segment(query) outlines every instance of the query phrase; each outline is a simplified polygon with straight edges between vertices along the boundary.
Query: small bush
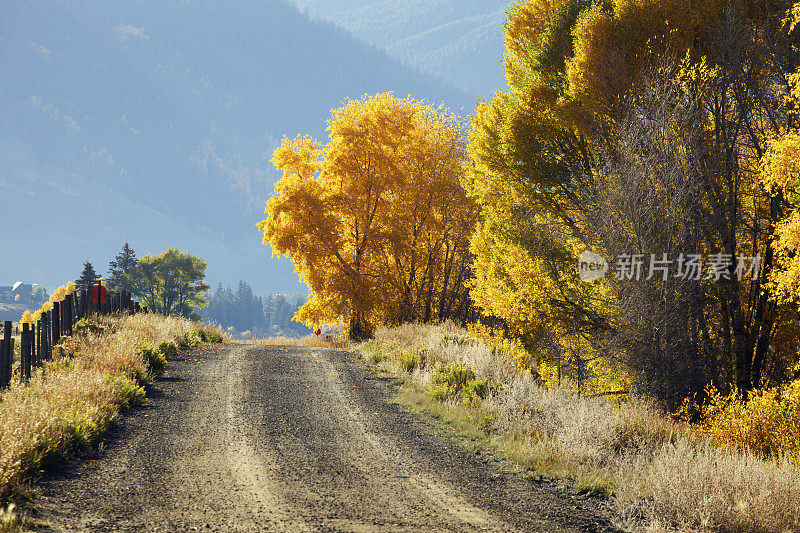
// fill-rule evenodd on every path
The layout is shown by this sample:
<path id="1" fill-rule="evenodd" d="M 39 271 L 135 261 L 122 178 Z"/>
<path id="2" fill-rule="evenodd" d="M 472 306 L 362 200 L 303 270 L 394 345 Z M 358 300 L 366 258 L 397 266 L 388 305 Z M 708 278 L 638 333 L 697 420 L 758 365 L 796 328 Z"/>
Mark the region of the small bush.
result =
<path id="1" fill-rule="evenodd" d="M 501 383 L 484 378 L 485 379 L 474 379 L 467 384 L 463 391 L 464 398 L 466 403 L 474 405 L 479 404 L 481 400 L 485 399 L 490 395 L 500 389 L 500 384 Z"/>
<path id="2" fill-rule="evenodd" d="M 468 337 L 464 337 L 457 335 L 449 334 L 445 334 L 442 338 L 441 344 L 445 346 L 449 344 L 462 347 L 463 346 L 473 345 L 476 340 Z"/>
<path id="3" fill-rule="evenodd" d="M 178 346 L 173 342 L 166 341 L 159 344 L 158 349 L 164 356 L 167 359 L 173 358 L 177 356 L 178 352 Z"/>
<path id="4" fill-rule="evenodd" d="M 162 375 L 165 369 L 167 361 L 163 353 L 157 348 L 146 346 L 142 346 L 140 350 L 150 372 L 156 375 Z"/>
<path id="5" fill-rule="evenodd" d="M 66 359 L 71 358 L 74 356 L 77 344 L 74 337 L 65 337 L 60 339 L 59 343 L 52 347 L 52 355 L 54 359 Z"/>
<path id="6" fill-rule="evenodd" d="M 73 332 L 75 336 L 80 335 L 85 336 L 89 334 L 101 335 L 107 332 L 113 332 L 114 324 L 112 321 L 102 317 L 92 316 L 93 317 L 80 319 L 78 322 L 73 325 Z"/>
<path id="7" fill-rule="evenodd" d="M 127 409 L 133 406 L 144 404 L 145 392 L 144 388 L 136 378 L 131 379 L 120 375 L 115 375 L 108 378 L 108 382 L 114 392 L 114 401 L 122 409 Z"/>
<path id="8" fill-rule="evenodd" d="M 754 452 L 764 457 L 787 456 L 796 463 L 800 460 L 800 379 L 781 387 L 752 391 L 747 401 L 735 392 L 725 396 L 712 388 L 707 389 L 708 403 L 700 409 L 702 427 L 712 441 L 724 445 L 729 445 Z"/>
<path id="9" fill-rule="evenodd" d="M 406 372 L 411 373 L 417 368 L 418 364 L 418 360 L 414 353 L 400 353 L 395 359 L 400 368 Z"/>
<path id="10" fill-rule="evenodd" d="M 221 332 L 206 326 L 203 326 L 198 329 L 198 334 L 201 342 L 208 343 L 214 343 L 216 344 L 223 343 L 225 339 Z"/>
<path id="11" fill-rule="evenodd" d="M 436 400 L 449 399 L 459 394 L 467 385 L 471 381 L 475 380 L 475 373 L 468 364 L 451 361 L 437 368 L 431 377 L 431 380 L 434 386 L 431 390 Z"/>
<path id="12" fill-rule="evenodd" d="M 452 394 L 452 390 L 446 385 L 440 384 L 435 384 L 431 383 L 428 388 L 428 391 L 430 395 L 434 400 L 442 402 L 446 401 L 451 398 Z"/>

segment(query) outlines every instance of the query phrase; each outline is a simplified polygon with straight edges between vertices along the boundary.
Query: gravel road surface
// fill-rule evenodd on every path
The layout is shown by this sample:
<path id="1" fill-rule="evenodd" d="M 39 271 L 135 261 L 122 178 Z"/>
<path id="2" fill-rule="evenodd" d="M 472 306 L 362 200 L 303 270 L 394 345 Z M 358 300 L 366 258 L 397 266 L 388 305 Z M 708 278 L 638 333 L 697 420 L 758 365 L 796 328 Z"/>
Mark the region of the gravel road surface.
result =
<path id="1" fill-rule="evenodd" d="M 438 435 L 430 423 L 390 402 L 394 388 L 350 353 L 326 349 L 236 345 L 198 348 L 171 361 L 166 374 L 148 387 L 148 406 L 126 412 L 96 453 L 53 470 L 37 483 L 32 515 L 43 531 L 612 531 L 604 501 L 579 495 L 557 483 L 528 480 L 489 454 L 467 452 Z"/>

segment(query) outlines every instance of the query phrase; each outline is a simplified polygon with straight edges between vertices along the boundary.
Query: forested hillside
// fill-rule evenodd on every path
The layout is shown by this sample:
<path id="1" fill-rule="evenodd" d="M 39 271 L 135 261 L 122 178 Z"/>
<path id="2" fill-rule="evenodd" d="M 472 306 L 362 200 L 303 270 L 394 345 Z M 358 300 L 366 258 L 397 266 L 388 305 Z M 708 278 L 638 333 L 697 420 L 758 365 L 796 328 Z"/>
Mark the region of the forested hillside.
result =
<path id="1" fill-rule="evenodd" d="M 260 291 L 298 290 L 289 263 L 272 260 L 253 229 L 276 175 L 266 161 L 284 133 L 291 136 L 300 131 L 324 132 L 318 117 L 346 97 L 384 90 L 429 97 L 453 106 L 470 106 L 471 100 L 450 85 L 407 68 L 327 22 L 314 22 L 281 0 L 257 1 L 170 3 L 148 1 L 131 4 L 76 4 L 53 1 L 5 4 L 0 22 L 0 60 L 5 68 L 0 87 L 0 186 L 4 200 L 0 246 L 16 250 L 0 263 L 0 279 L 24 279 L 54 286 L 72 273 L 58 268 L 92 258 L 92 250 L 112 249 L 127 240 L 143 253 L 177 245 L 194 250 L 209 261 L 209 280 L 233 283 L 241 277 L 252 279 Z M 19 247 L 8 228 L 25 226 L 30 241 L 48 245 Z M 46 258 L 58 256 L 64 261 L 42 268 Z"/>
<path id="2" fill-rule="evenodd" d="M 203 319 L 217 324 L 234 335 L 240 335 L 248 337 L 264 337 L 277 336 L 298 337 L 309 334 L 311 330 L 302 324 L 291 319 L 307 298 L 284 294 L 271 294 L 264 296 L 255 295 L 250 285 L 241 280 L 235 292 L 230 286 L 224 287 L 220 283 L 209 298 L 209 305 L 200 312 Z"/>

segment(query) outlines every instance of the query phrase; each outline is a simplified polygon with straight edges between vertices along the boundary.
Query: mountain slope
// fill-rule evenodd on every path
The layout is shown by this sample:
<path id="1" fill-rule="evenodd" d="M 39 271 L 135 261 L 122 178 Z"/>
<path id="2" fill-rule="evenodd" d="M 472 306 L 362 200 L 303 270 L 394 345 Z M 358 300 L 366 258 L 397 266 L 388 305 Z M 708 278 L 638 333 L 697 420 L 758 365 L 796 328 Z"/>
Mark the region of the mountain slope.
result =
<path id="1" fill-rule="evenodd" d="M 475 94 L 486 97 L 494 90 L 505 86 L 502 74 L 502 25 L 511 2 L 507 0 L 353 0 L 341 2 L 330 0 L 294 0 L 297 5 L 314 16 L 334 22 L 358 37 L 385 49 L 395 58 L 428 72 L 437 74 Z"/>
<path id="2" fill-rule="evenodd" d="M 0 62 L 4 67 L 0 88 L 0 172 L 5 200 L 15 207 L 0 210 L 0 243 L 13 241 L 14 229 L 29 223 L 32 240 L 48 246 L 18 246 L 13 260 L 0 261 L 0 279 L 27 279 L 51 285 L 77 275 L 75 257 L 98 257 L 101 269 L 127 239 L 138 252 L 157 251 L 167 242 L 199 254 L 188 243 L 205 250 L 211 282 L 233 283 L 247 278 L 258 292 L 299 290 L 288 263 L 265 260 L 270 251 L 262 245 L 254 224 L 263 217 L 263 203 L 278 176 L 267 160 L 282 134 L 308 133 L 322 138 L 329 109 L 349 97 L 389 90 L 442 102 L 452 107 L 471 106 L 472 100 L 452 86 L 402 65 L 329 23 L 313 21 L 283 1 L 229 1 L 98 3 L 45 0 L 33 3 L 4 3 L 0 27 Z M 113 209 L 103 217 L 93 216 L 89 198 L 139 211 L 152 224 L 126 225 Z M 55 212 L 62 236 L 57 240 L 49 238 L 43 220 Z M 94 230 L 109 236 L 108 243 L 82 238 Z M 61 187 L 79 194 L 71 200 L 54 193 Z M 51 256 L 69 257 L 69 261 L 52 261 Z M 25 176 L 35 175 L 38 182 L 25 182 Z"/>

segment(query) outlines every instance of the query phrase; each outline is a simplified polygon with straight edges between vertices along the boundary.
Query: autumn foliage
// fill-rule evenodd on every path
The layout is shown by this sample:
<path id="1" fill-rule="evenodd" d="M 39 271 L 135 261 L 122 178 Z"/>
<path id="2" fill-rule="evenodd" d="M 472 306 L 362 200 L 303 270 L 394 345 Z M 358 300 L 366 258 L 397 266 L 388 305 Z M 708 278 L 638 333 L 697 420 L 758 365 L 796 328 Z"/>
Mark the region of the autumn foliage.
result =
<path id="1" fill-rule="evenodd" d="M 792 26 L 792 3 L 786 1 L 660 0 L 597 2 L 585 0 L 528 0 L 515 5 L 505 26 L 507 90 L 479 105 L 472 118 L 467 188 L 482 208 L 482 221 L 471 243 L 476 259 L 472 294 L 483 311 L 500 316 L 519 332 L 529 350 L 579 383 L 606 375 L 608 383 L 630 376 L 635 387 L 672 404 L 694 391 L 702 396 L 707 383 L 744 392 L 790 380 L 800 349 L 797 334 L 800 317 L 790 303 L 800 286 L 794 188 L 797 172 L 796 70 L 798 65 L 797 29 Z M 620 279 L 611 274 L 592 284 L 577 279 L 577 256 L 588 248 L 611 260 L 623 254 L 677 258 L 681 253 L 732 258 L 722 274 L 687 282 L 672 275 L 659 279 Z M 737 257 L 760 257 L 760 268 L 755 276 L 736 276 Z"/>
<path id="2" fill-rule="evenodd" d="M 309 138 L 285 139 L 272 161 L 283 173 L 259 227 L 276 254 L 290 255 L 313 296 L 296 317 L 310 325 L 346 320 L 354 337 L 368 334 L 374 325 L 467 317 L 473 303 L 488 325 L 475 327 L 500 343 L 513 344 L 516 359 L 543 383 L 567 385 L 589 394 L 639 391 L 674 409 L 688 396 L 710 403 L 709 384 L 726 396 L 746 398 L 796 380 L 800 349 L 800 223 L 798 189 L 800 142 L 797 117 L 800 92 L 799 5 L 787 0 L 613 0 L 526 0 L 513 4 L 504 27 L 506 88 L 478 104 L 466 129 L 446 111 L 384 94 L 352 101 L 332 113 L 327 146 Z M 606 277 L 589 283 L 577 276 L 577 258 L 589 249 L 612 263 Z M 641 277 L 618 275 L 616 259 L 627 254 L 643 257 Z M 647 263 L 668 256 L 671 270 L 648 278 Z M 701 277 L 680 275 L 690 255 L 700 260 Z"/>
<path id="3" fill-rule="evenodd" d="M 469 238 L 477 217 L 477 205 L 467 197 L 460 182 L 466 154 L 461 123 L 449 112 L 409 98 L 399 100 L 389 93 L 350 101 L 342 108 L 333 110 L 328 122 L 329 142 L 326 146 L 311 138 L 284 139 L 271 160 L 283 174 L 266 206 L 267 218 L 258 224 L 265 244 L 270 244 L 275 254 L 290 256 L 303 282 L 307 284 L 312 297 L 298 312 L 295 318 L 314 328 L 324 323 L 348 322 L 351 337 L 366 336 L 375 325 L 417 320 L 429 321 L 466 315 L 470 305 L 464 285 L 469 273 Z"/>

